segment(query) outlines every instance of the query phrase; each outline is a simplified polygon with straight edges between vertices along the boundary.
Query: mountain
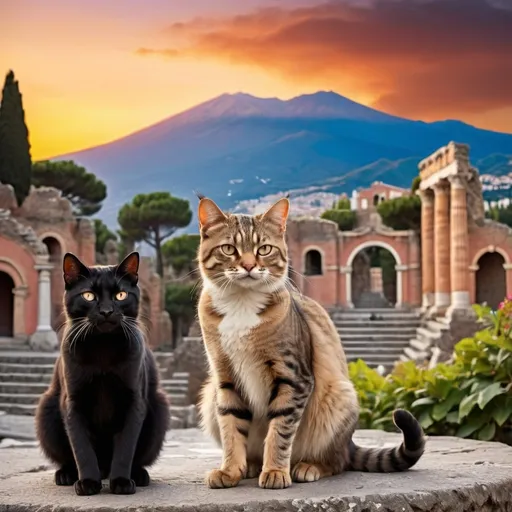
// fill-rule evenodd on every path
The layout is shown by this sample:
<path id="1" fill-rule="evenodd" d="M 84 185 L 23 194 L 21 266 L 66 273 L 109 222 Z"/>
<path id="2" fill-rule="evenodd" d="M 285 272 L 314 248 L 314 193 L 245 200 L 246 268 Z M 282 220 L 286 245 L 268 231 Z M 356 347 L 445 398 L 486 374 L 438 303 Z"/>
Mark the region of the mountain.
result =
<path id="1" fill-rule="evenodd" d="M 164 190 L 189 199 L 196 205 L 194 189 L 212 197 L 224 208 L 232 208 L 241 201 L 291 190 L 349 193 L 357 187 L 370 185 L 376 179 L 407 188 L 416 174 L 418 161 L 451 140 L 471 145 L 471 160 L 477 166 L 482 163 L 481 173 L 509 174 L 512 157 L 512 135 L 479 129 L 456 120 L 427 123 L 400 118 L 361 105 L 333 92 L 318 92 L 284 101 L 276 98 L 261 99 L 244 93 L 225 94 L 113 142 L 56 158 L 74 160 L 99 176 L 108 186 L 109 196 L 100 214 L 108 224 L 115 225 L 118 208 L 137 193 Z"/>

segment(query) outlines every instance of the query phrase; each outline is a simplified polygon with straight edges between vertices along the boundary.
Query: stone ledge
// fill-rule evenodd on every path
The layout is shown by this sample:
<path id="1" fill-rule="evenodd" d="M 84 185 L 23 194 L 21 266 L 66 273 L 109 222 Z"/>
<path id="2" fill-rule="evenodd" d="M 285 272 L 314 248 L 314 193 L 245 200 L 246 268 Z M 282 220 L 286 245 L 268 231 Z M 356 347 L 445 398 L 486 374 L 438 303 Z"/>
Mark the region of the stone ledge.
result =
<path id="1" fill-rule="evenodd" d="M 426 454 L 416 467 L 408 472 L 391 474 L 372 474 L 351 472 L 310 484 L 295 484 L 287 490 L 273 491 L 258 489 L 256 480 L 243 481 L 238 488 L 222 490 L 208 490 L 203 483 L 204 473 L 218 465 L 221 453 L 196 430 L 170 432 L 161 460 L 151 471 L 153 483 L 149 488 L 139 488 L 134 496 L 115 496 L 110 494 L 106 486 L 101 495 L 90 497 L 77 497 L 71 487 L 56 487 L 53 483 L 53 471 L 40 455 L 38 448 L 30 445 L 0 449 L 0 512 L 69 512 L 73 510 L 101 512 L 120 510 L 134 512 L 152 511 L 165 512 L 221 512 L 225 511 L 248 512 L 309 511 L 394 512 L 503 512 L 512 510 L 512 448 L 501 444 L 438 437 L 429 439 Z M 356 442 L 368 446 L 387 446 L 400 442 L 400 436 L 379 431 L 359 431 L 356 435 Z"/>

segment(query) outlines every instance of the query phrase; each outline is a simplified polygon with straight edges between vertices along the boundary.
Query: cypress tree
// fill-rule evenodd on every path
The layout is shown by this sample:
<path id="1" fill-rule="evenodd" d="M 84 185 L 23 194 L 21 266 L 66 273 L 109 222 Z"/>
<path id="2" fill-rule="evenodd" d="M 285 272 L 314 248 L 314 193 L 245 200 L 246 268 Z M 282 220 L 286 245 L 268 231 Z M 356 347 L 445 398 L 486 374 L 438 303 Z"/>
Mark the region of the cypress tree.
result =
<path id="1" fill-rule="evenodd" d="M 0 182 L 13 186 L 18 204 L 21 205 L 29 193 L 31 181 L 31 167 L 32 167 L 28 134 L 22 102 L 22 96 L 20 92 L 18 83 L 15 78 L 12 70 L 7 73 L 2 93 L 2 98 L 0 106 Z"/>

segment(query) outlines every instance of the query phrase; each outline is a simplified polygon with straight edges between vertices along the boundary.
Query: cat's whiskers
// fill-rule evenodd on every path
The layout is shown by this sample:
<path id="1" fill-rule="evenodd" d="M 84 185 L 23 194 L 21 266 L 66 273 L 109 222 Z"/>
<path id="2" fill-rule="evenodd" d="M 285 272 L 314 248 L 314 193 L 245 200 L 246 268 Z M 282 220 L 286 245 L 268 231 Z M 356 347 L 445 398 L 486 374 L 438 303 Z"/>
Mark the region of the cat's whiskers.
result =
<path id="1" fill-rule="evenodd" d="M 178 281 L 182 281 L 189 277 L 190 276 L 196 273 L 199 273 L 200 271 L 200 269 L 198 268 L 194 268 L 196 269 L 191 270 L 181 277 L 176 280 Z"/>
<path id="2" fill-rule="evenodd" d="M 140 340 L 139 336 L 142 330 L 140 323 L 133 319 L 125 317 L 121 320 L 121 324 L 125 333 L 126 338 L 129 343 L 131 349 L 133 345 L 139 341 L 145 342 L 146 336 L 143 336 L 142 340 Z"/>
<path id="3" fill-rule="evenodd" d="M 74 334 L 69 343 L 69 351 L 75 355 L 76 355 L 76 346 L 80 338 L 87 333 L 87 332 L 92 326 L 88 318 L 84 318 L 77 322 L 76 328 L 74 324 L 69 332 Z"/>

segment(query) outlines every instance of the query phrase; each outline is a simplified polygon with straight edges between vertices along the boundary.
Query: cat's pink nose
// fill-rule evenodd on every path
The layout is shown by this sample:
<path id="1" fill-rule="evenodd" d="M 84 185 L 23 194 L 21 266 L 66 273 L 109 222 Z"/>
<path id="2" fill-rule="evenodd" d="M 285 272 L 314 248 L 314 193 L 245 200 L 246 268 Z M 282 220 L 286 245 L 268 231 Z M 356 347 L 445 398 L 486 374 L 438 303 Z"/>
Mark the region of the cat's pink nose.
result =
<path id="1" fill-rule="evenodd" d="M 242 262 L 242 267 L 248 272 L 250 272 L 252 269 L 256 267 L 256 263 L 250 262 L 244 262 L 243 264 Z"/>

